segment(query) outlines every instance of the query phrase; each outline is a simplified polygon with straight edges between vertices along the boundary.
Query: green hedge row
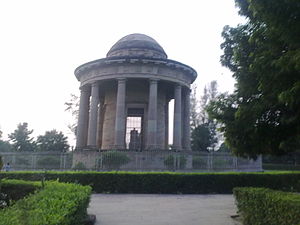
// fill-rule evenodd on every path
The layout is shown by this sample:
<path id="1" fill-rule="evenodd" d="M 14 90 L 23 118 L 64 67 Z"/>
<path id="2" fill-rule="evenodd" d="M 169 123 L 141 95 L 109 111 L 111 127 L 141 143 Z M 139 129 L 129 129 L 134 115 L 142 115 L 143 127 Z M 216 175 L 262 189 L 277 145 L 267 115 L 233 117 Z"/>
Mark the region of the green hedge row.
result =
<path id="1" fill-rule="evenodd" d="M 74 184 L 60 183 L 56 181 L 47 181 L 42 189 L 37 192 L 15 202 L 12 206 L 5 208 L 0 211 L 0 225 L 77 225 L 81 225 L 83 220 L 87 217 L 87 210 L 91 188 L 88 186 L 82 186 L 78 184 Z"/>
<path id="2" fill-rule="evenodd" d="M 295 193 L 282 192 L 264 188 L 236 188 L 233 190 L 236 200 L 238 209 L 242 216 L 244 225 L 300 225 L 300 195 Z"/>
<path id="3" fill-rule="evenodd" d="M 6 173 L 4 172 L 0 174 L 0 179 L 3 178 L 31 180 L 41 180 L 43 177 L 47 180 L 54 180 L 58 179 L 62 182 L 73 182 L 91 186 L 94 192 L 101 193 L 187 193 L 191 194 L 214 193 L 232 193 L 233 187 L 245 187 L 249 186 L 256 187 L 264 187 L 281 190 L 292 191 L 300 191 L 300 172 L 279 172 L 237 173 L 232 172 L 224 173 L 183 173 L 149 172 L 10 172 Z"/>
<path id="4" fill-rule="evenodd" d="M 275 164 L 267 163 L 263 163 L 263 165 L 262 165 L 264 170 L 291 170 L 296 171 L 296 170 L 300 171 L 300 165 L 284 164 Z"/>
<path id="5" fill-rule="evenodd" d="M 15 201 L 25 197 L 26 196 L 35 192 L 36 190 L 41 188 L 42 186 L 41 182 L 36 182 L 20 180 L 16 180 L 10 179 L 12 180 L 2 179 L 4 180 L 0 180 L 0 192 L 5 194 L 8 195 L 8 199 Z"/>

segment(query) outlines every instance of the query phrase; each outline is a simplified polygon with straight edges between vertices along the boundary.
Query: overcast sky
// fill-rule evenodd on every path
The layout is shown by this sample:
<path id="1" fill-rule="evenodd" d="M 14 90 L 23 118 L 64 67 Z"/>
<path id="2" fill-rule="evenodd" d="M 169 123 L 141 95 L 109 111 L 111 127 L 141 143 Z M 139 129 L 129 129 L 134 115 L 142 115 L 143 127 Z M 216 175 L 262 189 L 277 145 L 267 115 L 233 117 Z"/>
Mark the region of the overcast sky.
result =
<path id="1" fill-rule="evenodd" d="M 112 45 L 124 36 L 133 33 L 142 33 L 152 37 L 163 47 L 169 58 L 186 64 L 194 68 L 198 73 L 197 83 L 199 95 L 201 94 L 203 86 L 212 80 L 218 81 L 220 91 L 232 91 L 234 82 L 229 71 L 220 65 L 219 58 L 222 53 L 220 46 L 222 39 L 221 34 L 224 24 L 234 26 L 243 21 L 238 15 L 233 0 L 154 0 L 150 1 L 142 0 L 102 0 L 93 1 L 87 0 L 25 0 L 10 0 L 0 2 L 0 66 L 0 128 L 4 133 L 4 139 L 16 128 L 18 123 L 29 122 L 29 128 L 34 130 L 33 137 L 42 134 L 47 130 L 56 129 L 68 133 L 67 124 L 71 122 L 70 114 L 64 111 L 64 102 L 69 101 L 71 93 L 79 94 L 79 84 L 74 75 L 75 68 L 83 63 L 105 57 Z"/>

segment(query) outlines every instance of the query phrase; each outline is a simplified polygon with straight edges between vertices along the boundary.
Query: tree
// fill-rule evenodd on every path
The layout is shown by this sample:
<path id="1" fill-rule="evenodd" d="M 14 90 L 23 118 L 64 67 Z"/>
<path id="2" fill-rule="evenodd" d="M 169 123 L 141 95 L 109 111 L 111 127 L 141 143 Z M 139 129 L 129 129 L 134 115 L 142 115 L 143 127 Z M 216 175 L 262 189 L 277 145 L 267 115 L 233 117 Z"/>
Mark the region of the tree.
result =
<path id="1" fill-rule="evenodd" d="M 75 135 L 76 136 L 77 123 L 78 119 L 79 111 L 79 100 L 80 100 L 78 96 L 74 94 L 71 94 L 71 97 L 69 101 L 64 103 L 66 107 L 65 111 L 71 112 L 72 115 L 74 119 L 72 123 L 68 125 L 68 127 Z"/>
<path id="2" fill-rule="evenodd" d="M 11 145 L 8 141 L 3 141 L 2 139 L 2 135 L 3 133 L 0 129 L 0 152 L 8 152 L 12 150 L 12 146 Z M 2 168 L 1 166 L 0 169 Z"/>
<path id="3" fill-rule="evenodd" d="M 267 0 L 235 0 L 239 9 L 239 13 L 248 19 L 247 23 L 233 28 L 225 25 L 222 35 L 225 41 L 221 46 L 224 52 L 221 58 L 221 63 L 232 71 L 237 82 L 235 91 L 232 95 L 222 94 L 208 107 L 211 117 L 218 120 L 222 126 L 222 130 L 231 150 L 237 155 L 255 158 L 259 154 L 268 154 L 279 155 L 294 151 L 300 148 L 300 40 L 300 2 L 296 0 L 273 1 Z"/>
<path id="4" fill-rule="evenodd" d="M 13 150 L 13 148 L 11 144 L 7 141 L 0 140 L 0 152 L 8 152 Z"/>
<path id="5" fill-rule="evenodd" d="M 33 130 L 28 130 L 28 123 L 24 122 L 25 123 L 20 123 L 15 131 L 8 136 L 11 142 L 12 140 L 13 144 L 13 149 L 16 151 L 34 151 L 36 147 L 32 137 L 31 139 L 30 136 L 32 134 Z"/>
<path id="6" fill-rule="evenodd" d="M 209 123 L 205 123 L 198 126 L 192 131 L 191 136 L 191 147 L 193 151 L 210 151 L 210 148 L 213 148 L 215 142 L 215 133 L 213 129 L 211 129 Z"/>
<path id="7" fill-rule="evenodd" d="M 218 152 L 230 152 L 230 150 L 224 141 L 220 146 L 218 150 Z"/>
<path id="8" fill-rule="evenodd" d="M 65 152 L 69 150 L 69 145 L 67 139 L 67 137 L 61 132 L 59 132 L 55 130 L 50 130 L 52 131 L 46 131 L 44 135 L 42 135 L 38 136 L 36 143 L 37 145 L 37 150 L 40 151 L 48 151 L 61 152 Z"/>
<path id="9" fill-rule="evenodd" d="M 215 99 L 216 99 L 218 93 L 217 86 L 217 81 L 215 80 L 213 80 L 204 87 L 203 94 L 201 97 L 200 104 L 200 113 L 199 117 L 200 117 L 201 124 L 207 123 L 211 123 L 216 122 L 209 118 L 206 108 L 208 106 L 209 102 Z"/>
<path id="10" fill-rule="evenodd" d="M 197 86 L 195 85 L 193 85 L 191 89 L 190 104 L 190 114 L 191 128 L 192 130 L 196 128 L 196 127 L 200 125 L 200 120 L 199 115 L 200 115 L 198 111 L 199 110 L 198 105 L 199 103 L 197 97 Z"/>
<path id="11" fill-rule="evenodd" d="M 216 97 L 218 92 L 217 89 L 217 81 L 211 81 L 209 84 L 204 87 L 203 94 L 201 97 L 200 102 L 200 108 L 199 112 L 197 116 L 197 123 L 193 130 L 192 128 L 191 139 L 191 144 L 192 150 L 197 151 L 205 151 L 214 150 L 218 141 L 217 132 L 217 128 L 216 121 L 212 119 L 210 119 L 206 111 L 206 108 L 210 101 L 214 100 Z"/>

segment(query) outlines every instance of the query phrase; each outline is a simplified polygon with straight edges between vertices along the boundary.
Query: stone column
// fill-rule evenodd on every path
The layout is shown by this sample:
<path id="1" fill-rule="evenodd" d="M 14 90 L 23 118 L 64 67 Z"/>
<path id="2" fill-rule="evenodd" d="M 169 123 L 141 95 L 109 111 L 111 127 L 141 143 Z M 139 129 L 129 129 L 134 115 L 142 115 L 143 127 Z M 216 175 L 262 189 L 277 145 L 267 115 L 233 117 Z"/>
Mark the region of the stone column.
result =
<path id="1" fill-rule="evenodd" d="M 99 85 L 96 83 L 94 83 L 93 85 L 92 83 L 91 96 L 90 110 L 89 117 L 88 135 L 87 144 L 88 146 L 93 147 L 95 148 L 97 144 L 96 142 L 97 138 L 97 126 L 98 124 L 97 119 L 98 113 L 99 95 Z"/>
<path id="2" fill-rule="evenodd" d="M 183 149 L 187 150 L 191 150 L 190 137 L 191 139 L 190 126 L 190 89 L 187 89 L 185 93 L 184 94 L 184 113 L 183 130 Z"/>
<path id="3" fill-rule="evenodd" d="M 151 79 L 150 82 L 149 92 L 148 113 L 148 117 L 147 136 L 147 144 L 146 149 L 150 150 L 152 149 L 156 149 L 157 147 L 157 93 L 158 81 L 153 79 Z"/>
<path id="4" fill-rule="evenodd" d="M 169 149 L 169 99 L 166 99 L 165 108 L 165 149 Z"/>
<path id="5" fill-rule="evenodd" d="M 125 104 L 126 86 L 126 82 L 125 78 L 120 78 L 122 79 L 118 79 L 118 85 L 117 96 L 116 109 L 115 128 L 115 133 L 114 148 L 119 149 L 124 149 L 126 148 L 125 143 L 125 138 L 126 126 L 125 128 L 126 123 Z"/>
<path id="6" fill-rule="evenodd" d="M 174 149 L 179 150 L 183 149 L 182 148 L 182 124 L 181 117 L 182 119 L 181 110 L 181 95 L 182 89 L 180 85 L 176 85 L 175 89 L 174 98 L 175 102 L 174 107 L 174 125 L 173 130 L 174 128 L 173 135 L 173 145 Z"/>
<path id="7" fill-rule="evenodd" d="M 86 136 L 88 127 L 88 121 L 89 103 L 90 93 L 87 89 L 82 87 L 80 90 L 81 90 L 80 100 L 79 111 L 77 128 L 76 141 L 76 148 L 79 149 L 87 146 L 86 140 Z"/>
<path id="8" fill-rule="evenodd" d="M 102 147 L 102 143 L 103 127 L 103 122 L 104 110 L 105 112 L 104 107 L 104 100 L 103 98 L 99 98 L 99 106 L 98 111 L 97 132 L 96 142 L 97 148 L 101 148 Z"/>

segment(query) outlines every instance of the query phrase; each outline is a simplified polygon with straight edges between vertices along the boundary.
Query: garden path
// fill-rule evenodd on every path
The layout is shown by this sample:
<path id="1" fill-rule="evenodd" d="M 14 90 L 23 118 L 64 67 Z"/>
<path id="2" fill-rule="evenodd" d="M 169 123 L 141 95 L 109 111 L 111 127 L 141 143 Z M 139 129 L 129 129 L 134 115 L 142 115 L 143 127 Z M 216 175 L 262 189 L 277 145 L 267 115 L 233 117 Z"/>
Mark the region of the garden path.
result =
<path id="1" fill-rule="evenodd" d="M 234 204 L 234 199 L 232 195 L 180 195 L 158 194 L 93 194 L 91 199 L 90 206 L 88 209 L 88 214 L 93 214 L 97 216 L 97 221 L 95 225 L 164 225 L 240 225 L 242 224 L 235 220 L 229 216 L 236 214 L 236 208 Z"/>

